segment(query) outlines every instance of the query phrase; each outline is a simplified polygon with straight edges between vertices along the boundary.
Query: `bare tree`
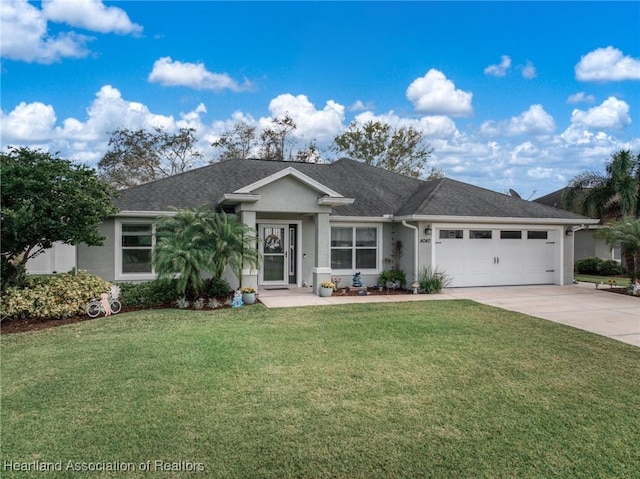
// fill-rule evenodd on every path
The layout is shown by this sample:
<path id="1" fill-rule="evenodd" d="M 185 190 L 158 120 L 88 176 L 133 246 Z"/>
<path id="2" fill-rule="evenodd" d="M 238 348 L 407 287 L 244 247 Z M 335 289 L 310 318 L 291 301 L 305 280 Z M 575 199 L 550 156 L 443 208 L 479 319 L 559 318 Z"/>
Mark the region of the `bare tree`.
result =
<path id="1" fill-rule="evenodd" d="M 256 135 L 256 127 L 251 125 L 244 121 L 237 121 L 230 130 L 224 132 L 218 140 L 214 141 L 211 145 L 217 152 L 217 161 L 224 161 L 232 159 L 245 159 L 249 158 L 252 151 L 257 148 L 258 142 Z"/>
<path id="2" fill-rule="evenodd" d="M 98 172 L 102 179 L 117 188 L 125 188 L 181 173 L 192 168 L 197 160 L 204 155 L 195 148 L 196 143 L 195 130 L 190 128 L 182 128 L 172 135 L 161 128 L 155 128 L 151 131 L 143 129 L 133 130 L 122 128 L 112 132 L 109 144 L 109 150 L 98 163 Z"/>

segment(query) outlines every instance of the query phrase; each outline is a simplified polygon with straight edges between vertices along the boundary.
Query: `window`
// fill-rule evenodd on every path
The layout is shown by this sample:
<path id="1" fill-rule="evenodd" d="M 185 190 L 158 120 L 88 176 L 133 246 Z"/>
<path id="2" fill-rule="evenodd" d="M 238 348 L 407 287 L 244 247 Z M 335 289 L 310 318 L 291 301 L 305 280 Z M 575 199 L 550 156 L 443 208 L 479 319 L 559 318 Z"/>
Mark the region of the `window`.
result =
<path id="1" fill-rule="evenodd" d="M 527 231 L 527 239 L 532 239 L 547 240 L 548 238 L 548 232 L 546 231 Z"/>
<path id="2" fill-rule="evenodd" d="M 149 274 L 153 273 L 152 265 L 153 235 L 153 224 L 122 223 L 121 228 L 121 272 L 124 274 Z"/>
<path id="3" fill-rule="evenodd" d="M 378 227 L 331 227 L 331 267 L 335 270 L 365 270 L 369 269 L 374 270 L 378 268 Z"/>
<path id="4" fill-rule="evenodd" d="M 612 259 L 616 261 L 620 262 L 622 257 L 621 250 L 621 246 L 619 245 L 612 247 Z"/>
<path id="5" fill-rule="evenodd" d="M 463 230 L 449 230 L 443 229 L 439 231 L 439 238 L 442 239 L 462 239 L 463 237 Z"/>
<path id="6" fill-rule="evenodd" d="M 470 230 L 469 234 L 470 239 L 491 239 L 492 237 L 492 231 L 490 230 Z"/>
<path id="7" fill-rule="evenodd" d="M 521 239 L 522 237 L 522 231 L 516 231 L 502 230 L 500 233 L 500 238 L 503 239 Z"/>

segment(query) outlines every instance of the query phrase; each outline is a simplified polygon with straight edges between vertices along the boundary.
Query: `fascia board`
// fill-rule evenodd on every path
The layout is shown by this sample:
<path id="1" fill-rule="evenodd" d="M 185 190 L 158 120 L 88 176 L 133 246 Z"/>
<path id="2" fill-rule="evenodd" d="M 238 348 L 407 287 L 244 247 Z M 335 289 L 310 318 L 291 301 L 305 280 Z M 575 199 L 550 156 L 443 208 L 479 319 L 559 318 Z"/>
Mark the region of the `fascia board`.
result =
<path id="1" fill-rule="evenodd" d="M 541 218 L 519 217 L 498 217 L 456 216 L 434 215 L 408 215 L 395 218 L 398 220 L 432 222 L 469 223 L 488 223 L 519 224 L 540 224 L 563 225 L 574 225 L 597 224 L 599 220 L 588 218 L 581 219 L 557 218 Z"/>

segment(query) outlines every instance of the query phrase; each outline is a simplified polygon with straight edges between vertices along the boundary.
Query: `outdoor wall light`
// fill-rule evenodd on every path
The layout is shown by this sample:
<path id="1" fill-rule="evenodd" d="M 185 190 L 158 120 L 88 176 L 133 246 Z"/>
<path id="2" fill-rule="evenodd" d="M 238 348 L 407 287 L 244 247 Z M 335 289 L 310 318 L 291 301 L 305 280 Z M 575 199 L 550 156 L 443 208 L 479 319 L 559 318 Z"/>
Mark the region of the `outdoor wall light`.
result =
<path id="1" fill-rule="evenodd" d="M 572 227 L 568 227 L 565 232 L 566 236 L 573 236 L 574 233 Z"/>
<path id="2" fill-rule="evenodd" d="M 429 226 L 425 228 L 424 233 L 427 236 L 431 236 L 432 232 L 432 230 L 430 226 Z"/>

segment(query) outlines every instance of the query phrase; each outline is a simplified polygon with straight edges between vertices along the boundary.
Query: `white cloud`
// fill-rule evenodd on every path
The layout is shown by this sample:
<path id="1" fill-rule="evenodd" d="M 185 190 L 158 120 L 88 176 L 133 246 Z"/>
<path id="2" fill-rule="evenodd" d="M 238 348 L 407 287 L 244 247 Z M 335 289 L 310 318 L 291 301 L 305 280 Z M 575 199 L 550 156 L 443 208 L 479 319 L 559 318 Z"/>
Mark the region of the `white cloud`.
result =
<path id="1" fill-rule="evenodd" d="M 569 96 L 567 100 L 567 103 L 573 104 L 583 102 L 588 103 L 592 103 L 595 101 L 595 97 L 593 95 L 589 95 L 584 92 L 579 92 L 577 93 Z"/>
<path id="2" fill-rule="evenodd" d="M 535 67 L 531 61 L 527 61 L 526 65 L 520 67 L 521 71 L 522 77 L 526 79 L 532 79 L 536 77 L 537 76 L 537 72 Z"/>
<path id="3" fill-rule="evenodd" d="M 144 128 L 160 127 L 170 130 L 175 128 L 175 118 L 151 113 L 147 107 L 141 103 L 127 101 L 123 99 L 119 90 L 107 84 L 101 88 L 92 104 L 87 110 L 88 118 L 83 122 L 74 118 L 65 119 L 62 127 L 57 128 L 60 137 L 68 140 L 79 141 L 97 141 L 108 138 L 109 134 L 119 128 L 139 129 Z"/>
<path id="4" fill-rule="evenodd" d="M 2 125 L 2 143 L 11 142 L 30 142 L 48 140 L 53 138 L 52 130 L 56 121 L 56 117 L 53 106 L 44 104 L 40 102 L 27 103 L 22 102 L 8 114 L 2 112 L 0 117 Z"/>
<path id="5" fill-rule="evenodd" d="M 511 58 L 504 54 L 501 58 L 501 63 L 499 64 L 491 65 L 485 68 L 484 73 L 487 75 L 499 77 L 504 77 L 511 66 Z"/>
<path id="6" fill-rule="evenodd" d="M 599 48 L 581 57 L 580 61 L 575 67 L 576 78 L 581 81 L 597 81 L 602 82 L 609 81 L 640 80 L 640 59 L 635 59 L 629 56 L 624 56 L 620 50 L 611 46 L 604 48 Z"/>
<path id="7" fill-rule="evenodd" d="M 543 179 L 552 177 L 554 172 L 553 168 L 536 167 L 531 169 L 527 170 L 527 176 L 531 178 L 538 179 Z"/>
<path id="8" fill-rule="evenodd" d="M 512 136 L 528 134 L 531 135 L 540 135 L 551 134 L 555 129 L 555 123 L 553 117 L 547 113 L 541 105 L 536 104 L 531 106 L 528 110 L 516 117 L 512 117 L 510 120 L 501 122 L 490 121 L 484 122 L 481 126 L 481 131 L 484 135 L 491 136 L 496 136 L 503 135 Z"/>
<path id="9" fill-rule="evenodd" d="M 207 71 L 205 65 L 201 63 L 189 63 L 177 61 L 173 61 L 170 57 L 163 57 L 155 61 L 152 71 L 147 79 L 153 83 L 158 83 L 164 86 L 183 86 L 199 90 L 208 90 L 219 91 L 227 89 L 237 92 L 251 88 L 251 83 L 247 81 L 241 85 L 239 84 L 226 73 L 215 73 Z"/>
<path id="10" fill-rule="evenodd" d="M 369 102 L 365 103 L 360 100 L 355 101 L 352 105 L 348 107 L 348 111 L 358 111 L 373 110 L 374 108 L 374 104 L 373 102 Z"/>
<path id="11" fill-rule="evenodd" d="M 574 109 L 571 115 L 571 123 L 584 126 L 588 128 L 619 129 L 631 123 L 631 119 L 629 115 L 629 104 L 614 97 L 610 97 L 600 105 L 589 109 L 586 112 L 578 109 Z"/>
<path id="12" fill-rule="evenodd" d="M 375 114 L 372 112 L 368 111 L 357 115 L 354 119 L 358 123 L 363 124 L 372 121 L 377 121 L 397 127 L 411 127 L 421 132 L 426 139 L 435 138 L 450 138 L 455 136 L 458 132 L 454 121 L 445 116 L 426 116 L 419 118 L 406 118 L 398 116 L 392 111 L 385 114 Z"/>
<path id="13" fill-rule="evenodd" d="M 345 115 L 345 107 L 332 100 L 327 101 L 322 110 L 317 110 L 314 104 L 304 95 L 281 94 L 270 101 L 269 108 L 272 118 L 281 118 L 287 115 L 293 119 L 296 125 L 294 136 L 309 140 L 314 139 L 321 144 L 327 144 L 338 134 L 343 127 L 343 122 Z M 270 125 L 271 118 L 262 118 L 260 122 L 262 129 Z"/>
<path id="14" fill-rule="evenodd" d="M 472 93 L 456 89 L 454 83 L 450 80 L 441 72 L 435 69 L 430 69 L 426 75 L 413 81 L 409 86 L 406 92 L 407 97 L 413 104 L 415 109 L 420 112 L 438 115 L 438 114 L 454 116 L 467 116 L 471 115 L 473 111 L 471 103 L 472 99 Z"/>
<path id="15" fill-rule="evenodd" d="M 48 64 L 58 61 L 63 58 L 83 58 L 89 54 L 86 44 L 93 39 L 89 37 L 71 32 L 61 33 L 54 37 L 47 36 L 47 23 L 41 11 L 23 0 L 0 2 L 0 9 L 1 53 L 2 57 L 15 60 Z"/>
<path id="16" fill-rule="evenodd" d="M 514 165 L 525 165 L 541 161 L 541 153 L 538 147 L 530 141 L 526 141 L 516 146 L 512 151 L 511 150 L 509 164 Z"/>
<path id="17" fill-rule="evenodd" d="M 126 12 L 120 8 L 112 6 L 107 7 L 99 0 L 43 0 L 42 5 L 43 12 L 47 19 L 56 22 L 65 23 L 73 27 L 78 27 L 97 32 L 104 33 L 131 34 L 142 34 L 143 27 L 132 22 Z"/>

